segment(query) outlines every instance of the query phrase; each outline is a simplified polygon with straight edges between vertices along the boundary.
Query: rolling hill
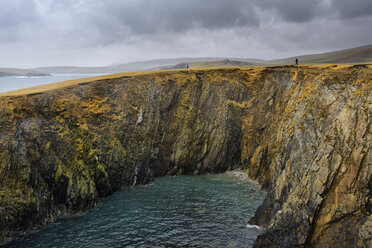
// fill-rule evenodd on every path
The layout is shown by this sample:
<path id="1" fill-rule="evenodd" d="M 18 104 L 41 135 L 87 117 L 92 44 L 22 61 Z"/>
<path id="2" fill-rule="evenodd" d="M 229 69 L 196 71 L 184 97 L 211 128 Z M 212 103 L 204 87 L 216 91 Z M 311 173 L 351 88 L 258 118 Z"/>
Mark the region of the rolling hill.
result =
<path id="1" fill-rule="evenodd" d="M 187 64 L 189 64 L 190 68 L 194 68 L 192 69 L 199 68 L 208 68 L 229 67 L 246 67 L 259 66 L 263 66 L 267 65 L 263 63 L 251 62 L 246 62 L 238 60 L 235 60 L 226 59 L 222 60 L 214 61 L 192 62 L 186 63 L 181 63 L 171 66 L 167 66 L 156 68 L 155 69 L 163 70 L 176 69 L 182 69 L 187 68 Z"/>
<path id="2" fill-rule="evenodd" d="M 227 58 L 213 57 L 201 57 L 199 58 L 183 58 L 161 59 L 145 61 L 140 61 L 128 63 L 111 65 L 103 67 L 85 67 L 63 66 L 43 67 L 35 68 L 35 70 L 47 73 L 61 73 L 72 74 L 77 73 L 115 73 L 126 72 L 139 71 L 159 69 L 168 68 L 172 68 L 179 64 L 193 63 L 206 63 L 204 67 L 199 64 L 199 68 L 205 68 L 205 66 L 209 67 L 209 62 L 219 62 L 224 60 Z M 237 58 L 233 61 L 238 61 L 241 63 L 247 63 L 246 67 L 250 63 L 258 63 L 264 60 L 245 58 Z"/>
<path id="3" fill-rule="evenodd" d="M 354 48 L 336 51 L 319 54 L 311 54 L 307 55 L 295 56 L 287 58 L 272 60 L 265 61 L 266 64 L 275 65 L 291 64 L 294 63 L 295 58 L 298 58 L 301 64 L 345 64 L 364 63 L 372 61 L 372 45 L 367 45 L 369 46 L 365 46 Z"/>
<path id="4" fill-rule="evenodd" d="M 7 72 L 0 68 L 0 75 L 9 75 L 9 73 L 19 73 L 16 75 L 27 75 L 31 73 L 30 75 L 53 74 L 77 74 L 102 73 L 107 74 L 114 73 L 153 70 L 179 69 L 186 68 L 187 63 L 192 68 L 204 68 L 227 67 L 238 67 L 263 66 L 293 64 L 295 59 L 298 58 L 300 64 L 350 64 L 372 62 L 372 45 L 365 46 L 342 50 L 318 54 L 312 54 L 296 56 L 286 58 L 270 60 L 265 60 L 250 58 L 235 58 L 207 57 L 161 59 L 145 61 L 139 61 L 135 62 L 98 67 L 57 66 L 49 67 L 41 67 L 28 70 L 18 69 L 7 69 Z"/>
<path id="5" fill-rule="evenodd" d="M 0 77 L 13 76 L 30 76 L 28 77 L 35 76 L 50 76 L 50 74 L 34 70 L 21 69 L 13 68 L 0 68 Z"/>

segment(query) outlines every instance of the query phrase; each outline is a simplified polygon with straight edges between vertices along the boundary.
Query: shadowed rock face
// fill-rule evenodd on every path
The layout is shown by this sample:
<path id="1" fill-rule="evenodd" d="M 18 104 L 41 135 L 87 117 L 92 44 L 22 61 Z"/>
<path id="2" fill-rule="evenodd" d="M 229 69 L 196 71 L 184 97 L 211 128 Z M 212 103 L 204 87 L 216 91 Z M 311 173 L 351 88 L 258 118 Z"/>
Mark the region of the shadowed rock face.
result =
<path id="1" fill-rule="evenodd" d="M 251 178 L 256 179 L 268 190 L 268 195 L 251 222 L 266 227 L 267 231 L 256 240 L 256 247 L 315 246 L 319 247 L 334 246 L 371 246 L 372 220 L 371 216 L 372 164 L 371 138 L 372 84 L 371 65 L 362 66 L 316 67 L 285 67 L 173 71 L 113 77 L 27 95 L 2 96 L 0 102 L 0 241 L 20 235 L 27 230 L 44 225 L 60 215 L 78 212 L 94 206 L 99 199 L 117 190 L 151 182 L 154 178 L 166 175 L 212 173 L 238 168 L 247 170 Z"/>

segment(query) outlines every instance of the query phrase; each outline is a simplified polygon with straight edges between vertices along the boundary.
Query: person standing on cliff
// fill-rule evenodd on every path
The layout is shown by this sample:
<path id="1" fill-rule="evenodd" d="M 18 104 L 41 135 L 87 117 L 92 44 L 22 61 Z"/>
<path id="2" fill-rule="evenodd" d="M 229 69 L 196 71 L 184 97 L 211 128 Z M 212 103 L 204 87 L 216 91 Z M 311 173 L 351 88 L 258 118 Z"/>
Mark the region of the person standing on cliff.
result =
<path id="1" fill-rule="evenodd" d="M 298 59 L 296 57 L 295 61 L 295 65 L 298 65 Z"/>

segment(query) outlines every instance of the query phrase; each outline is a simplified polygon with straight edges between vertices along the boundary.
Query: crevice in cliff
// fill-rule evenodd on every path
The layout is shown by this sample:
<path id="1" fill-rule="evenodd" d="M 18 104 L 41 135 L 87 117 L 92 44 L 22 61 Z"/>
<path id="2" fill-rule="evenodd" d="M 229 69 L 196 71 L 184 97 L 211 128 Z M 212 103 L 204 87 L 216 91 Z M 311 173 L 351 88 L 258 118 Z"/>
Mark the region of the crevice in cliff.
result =
<path id="1" fill-rule="evenodd" d="M 318 225 L 325 206 L 332 203 L 331 198 L 342 179 L 348 175 L 354 180 L 349 184 L 354 194 L 365 196 L 367 187 L 371 188 L 371 180 L 367 176 L 369 138 L 364 133 L 359 140 L 363 156 L 358 153 L 356 167 L 351 171 L 343 165 L 356 147 L 357 134 L 348 129 L 358 129 L 352 125 L 352 111 L 355 107 L 368 110 L 369 106 L 365 95 L 370 94 L 370 68 L 354 68 L 351 76 L 349 68 L 335 67 L 322 68 L 286 66 L 282 67 L 164 72 L 132 76 L 122 76 L 54 90 L 35 95 L 0 98 L 0 130 L 8 136 L 0 139 L 0 177 L 15 180 L 12 187 L 26 180 L 41 181 L 32 185 L 39 208 L 29 208 L 37 214 L 45 225 L 57 211 L 78 211 L 93 206 L 98 199 L 117 190 L 152 181 L 156 177 L 167 175 L 221 172 L 238 166 L 248 170 L 250 177 L 258 180 L 268 192 L 266 199 L 251 222 L 269 227 L 265 243 L 259 238 L 257 247 L 270 243 L 279 246 L 307 246 L 318 245 L 313 240 L 317 232 L 322 232 Z M 35 125 L 35 130 L 25 132 L 24 125 L 33 118 L 41 119 L 41 125 Z M 33 206 L 33 201 L 22 192 L 12 198 Z M 21 232 L 25 228 L 14 223 L 7 232 Z M 369 199 L 361 209 L 361 213 L 370 212 L 371 204 Z M 2 181 L 0 195 L 10 189 Z M 333 230 L 335 222 L 329 221 L 326 231 Z M 366 121 L 358 115 L 355 123 L 363 122 L 362 128 Z M 347 206 L 347 196 L 340 205 Z M 367 132 L 370 118 L 367 110 Z M 42 199 L 45 192 L 51 197 Z M 317 189 L 325 187 L 319 195 Z M 362 79 L 367 79 L 362 84 L 357 83 Z M 351 99 L 350 94 L 359 95 Z M 306 215 L 315 211 L 313 216 Z"/>

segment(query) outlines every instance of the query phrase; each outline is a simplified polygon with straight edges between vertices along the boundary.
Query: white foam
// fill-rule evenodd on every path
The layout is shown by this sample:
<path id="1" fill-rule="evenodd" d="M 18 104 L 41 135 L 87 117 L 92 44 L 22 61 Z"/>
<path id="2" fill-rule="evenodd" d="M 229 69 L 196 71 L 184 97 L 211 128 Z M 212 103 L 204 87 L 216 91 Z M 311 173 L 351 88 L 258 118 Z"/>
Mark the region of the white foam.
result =
<path id="1" fill-rule="evenodd" d="M 246 228 L 251 229 L 255 229 L 262 230 L 262 227 L 256 225 L 246 224 Z"/>
<path id="2" fill-rule="evenodd" d="M 154 185 L 154 183 L 151 183 L 147 184 L 141 185 L 141 187 L 146 187 Z"/>
<path id="3" fill-rule="evenodd" d="M 236 178 L 240 180 L 248 182 L 253 184 L 257 186 L 258 187 L 260 187 L 260 185 L 257 181 L 250 179 L 247 173 L 242 171 L 236 170 L 232 170 L 234 171 L 230 171 L 226 172 L 227 174 Z"/>
<path id="4" fill-rule="evenodd" d="M 12 77 L 22 79 L 26 79 L 31 78 L 29 79 L 34 78 L 42 78 L 45 76 L 10 76 Z"/>
<path id="5" fill-rule="evenodd" d="M 237 178 L 241 180 L 243 180 L 243 181 L 248 179 L 248 175 L 246 173 L 239 171 L 230 171 L 226 173 Z"/>

